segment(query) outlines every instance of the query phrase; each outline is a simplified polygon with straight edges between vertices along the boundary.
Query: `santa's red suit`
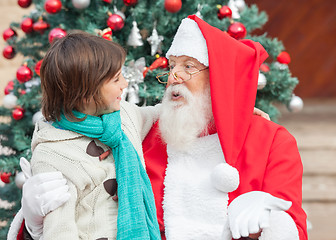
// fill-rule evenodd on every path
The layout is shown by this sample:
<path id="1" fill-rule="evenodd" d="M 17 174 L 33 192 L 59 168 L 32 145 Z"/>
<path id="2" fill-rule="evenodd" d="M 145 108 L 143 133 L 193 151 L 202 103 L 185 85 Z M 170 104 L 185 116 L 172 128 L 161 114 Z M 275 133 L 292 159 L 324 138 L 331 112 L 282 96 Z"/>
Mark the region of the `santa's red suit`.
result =
<path id="1" fill-rule="evenodd" d="M 252 191 L 261 191 L 269 193 L 274 196 L 292 202 L 292 206 L 287 212 L 295 222 L 300 240 L 307 240 L 306 221 L 306 215 L 301 206 L 302 202 L 302 176 L 303 168 L 295 139 L 284 127 L 252 114 L 256 96 L 259 66 L 268 56 L 261 44 L 248 40 L 237 41 L 218 29 L 211 26 L 196 16 L 190 16 L 198 25 L 205 39 L 208 50 L 210 82 L 213 113 L 220 143 L 226 162 L 238 170 L 240 182 L 239 187 L 233 192 L 229 193 L 229 204 L 238 196 L 244 193 Z M 155 124 L 143 143 L 144 155 L 148 174 L 151 180 L 156 203 L 158 219 L 163 236 L 164 234 L 163 210 L 162 205 L 164 195 L 164 181 L 167 164 L 167 149 L 159 133 L 158 124 Z"/>

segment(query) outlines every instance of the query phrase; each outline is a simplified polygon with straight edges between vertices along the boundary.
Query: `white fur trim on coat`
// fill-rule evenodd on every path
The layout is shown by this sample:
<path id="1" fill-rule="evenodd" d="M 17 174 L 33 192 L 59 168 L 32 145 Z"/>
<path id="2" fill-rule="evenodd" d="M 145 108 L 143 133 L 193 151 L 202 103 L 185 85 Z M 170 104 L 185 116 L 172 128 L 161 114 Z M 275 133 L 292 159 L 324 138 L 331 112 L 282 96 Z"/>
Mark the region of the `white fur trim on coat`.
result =
<path id="1" fill-rule="evenodd" d="M 167 145 L 168 162 L 166 170 L 163 206 L 164 214 L 165 232 L 167 239 L 172 240 L 219 240 L 232 240 L 231 234 L 227 231 L 228 227 L 227 215 L 228 193 L 217 189 L 213 184 L 211 175 L 215 167 L 221 163 L 225 163 L 218 136 L 219 135 L 215 134 L 199 138 L 193 143 L 187 151 L 181 152 L 172 148 L 171 146 Z"/>

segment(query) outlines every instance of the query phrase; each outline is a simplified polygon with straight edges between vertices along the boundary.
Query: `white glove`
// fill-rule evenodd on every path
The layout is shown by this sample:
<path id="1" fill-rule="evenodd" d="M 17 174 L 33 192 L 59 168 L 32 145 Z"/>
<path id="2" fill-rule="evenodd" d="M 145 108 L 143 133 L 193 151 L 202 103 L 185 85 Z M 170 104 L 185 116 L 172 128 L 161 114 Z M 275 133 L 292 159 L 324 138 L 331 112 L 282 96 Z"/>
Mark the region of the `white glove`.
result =
<path id="1" fill-rule="evenodd" d="M 21 204 L 26 227 L 28 231 L 33 239 L 41 239 L 43 232 L 43 218 L 46 214 L 62 205 L 69 200 L 70 196 L 68 192 L 69 188 L 66 184 L 66 179 L 62 176 L 61 172 L 56 172 L 42 173 L 32 176 L 30 164 L 23 156 L 20 160 L 20 166 L 27 180 L 25 182 L 22 189 L 22 197 Z"/>
<path id="2" fill-rule="evenodd" d="M 291 206 L 292 202 L 288 201 L 275 197 L 268 193 L 259 191 L 253 191 L 241 195 L 232 201 L 228 208 L 228 213 L 230 228 L 234 239 L 238 239 L 242 237 L 247 237 L 251 234 L 260 232 L 263 228 L 267 228 L 269 225 L 269 221 L 271 210 L 284 211 L 288 210 Z"/>

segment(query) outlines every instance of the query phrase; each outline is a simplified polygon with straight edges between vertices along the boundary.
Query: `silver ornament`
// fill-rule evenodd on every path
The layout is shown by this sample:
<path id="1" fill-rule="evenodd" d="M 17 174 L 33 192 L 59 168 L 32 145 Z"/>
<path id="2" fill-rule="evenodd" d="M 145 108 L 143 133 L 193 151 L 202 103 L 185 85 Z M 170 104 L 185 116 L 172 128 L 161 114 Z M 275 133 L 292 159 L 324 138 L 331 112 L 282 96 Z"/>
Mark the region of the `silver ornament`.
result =
<path id="1" fill-rule="evenodd" d="M 143 44 L 143 43 L 139 28 L 138 29 L 136 21 L 135 21 L 132 22 L 133 26 L 132 29 L 127 41 L 127 45 L 135 47 L 142 46 Z"/>
<path id="2" fill-rule="evenodd" d="M 43 115 L 41 111 L 36 112 L 33 116 L 32 119 L 33 126 L 34 125 L 35 125 L 37 121 L 39 121 L 42 117 L 43 119 Z"/>
<path id="3" fill-rule="evenodd" d="M 4 96 L 3 101 L 3 106 L 8 109 L 13 109 L 17 104 L 17 102 L 18 98 L 13 94 L 8 94 Z"/>
<path id="4" fill-rule="evenodd" d="M 158 35 L 158 33 L 156 29 L 156 24 L 154 24 L 154 28 L 153 29 L 152 34 L 151 36 L 147 38 L 147 40 L 151 46 L 151 55 L 154 56 L 157 52 L 161 53 L 161 46 L 162 42 L 164 39 L 164 37 L 160 35 Z"/>
<path id="5" fill-rule="evenodd" d="M 303 104 L 304 106 L 302 99 L 300 97 L 293 95 L 289 103 L 288 107 L 289 111 L 294 112 L 298 112 L 302 110 L 303 108 Z"/>
<path id="6" fill-rule="evenodd" d="M 24 83 L 25 84 L 26 90 L 27 93 L 31 91 L 31 87 L 32 88 L 36 86 L 40 86 L 40 84 L 41 82 L 39 77 L 36 77 L 29 81 Z"/>
<path id="7" fill-rule="evenodd" d="M 18 172 L 15 177 L 15 183 L 17 187 L 21 189 L 26 180 L 25 176 L 23 172 Z"/>
<path id="8" fill-rule="evenodd" d="M 258 88 L 256 89 L 260 90 L 263 89 L 266 85 L 267 84 L 267 80 L 264 74 L 260 72 L 259 71 L 258 82 Z"/>
<path id="9" fill-rule="evenodd" d="M 83 9 L 87 8 L 90 4 L 90 0 L 72 0 L 72 3 L 75 8 L 79 9 Z"/>
<path id="10" fill-rule="evenodd" d="M 288 69 L 288 65 L 287 64 L 283 64 L 278 62 L 275 62 L 274 65 L 275 66 L 279 69 L 282 70 Z"/>
<path id="11" fill-rule="evenodd" d="M 139 86 L 136 84 L 131 84 L 133 85 L 129 85 L 127 92 L 128 91 L 127 99 L 126 100 L 131 103 L 136 104 L 140 103 L 139 92 Z"/>
<path id="12" fill-rule="evenodd" d="M 128 83 L 128 87 L 123 91 L 122 98 L 127 101 L 132 103 L 137 104 L 140 102 L 139 93 L 139 88 L 138 84 L 144 81 L 143 73 L 145 66 L 145 58 L 143 57 L 135 61 L 133 60 L 129 62 L 127 66 L 123 66 L 122 71 L 122 73 L 124 77 Z"/>

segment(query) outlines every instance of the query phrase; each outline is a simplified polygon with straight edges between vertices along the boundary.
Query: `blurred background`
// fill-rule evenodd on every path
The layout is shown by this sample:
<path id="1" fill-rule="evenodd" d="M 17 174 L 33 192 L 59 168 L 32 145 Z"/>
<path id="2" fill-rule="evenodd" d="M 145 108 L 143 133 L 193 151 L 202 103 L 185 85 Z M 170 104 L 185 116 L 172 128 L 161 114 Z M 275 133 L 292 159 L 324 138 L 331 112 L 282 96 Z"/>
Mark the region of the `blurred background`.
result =
<path id="1" fill-rule="evenodd" d="M 290 112 L 285 106 L 278 105 L 281 115 L 278 119 L 280 124 L 285 126 L 294 136 L 297 140 L 304 167 L 303 188 L 303 206 L 308 215 L 309 225 L 308 235 L 310 240 L 336 240 L 336 105 L 336 0 L 285 0 L 281 1 L 273 0 L 245 0 L 246 4 L 256 4 L 259 9 L 266 12 L 269 19 L 262 29 L 256 31 L 257 35 L 266 32 L 272 37 L 276 37 L 281 41 L 292 58 L 289 64 L 292 75 L 299 79 L 299 83 L 293 92 L 302 98 L 304 105 L 302 111 L 294 113 Z M 17 0 L 0 0 L 0 33 L 7 28 L 12 21 L 20 22 L 22 18 L 29 10 L 18 7 Z M 0 57 L 0 106 L 4 94 L 3 90 L 10 79 L 14 79 L 18 67 L 22 64 L 23 56 L 18 54 L 15 58 L 10 60 Z M 4 39 L 0 37 L 0 50 L 6 46 Z M 0 200 L 0 205 L 6 204 Z M 4 184 L 0 180 L 0 187 Z"/>

